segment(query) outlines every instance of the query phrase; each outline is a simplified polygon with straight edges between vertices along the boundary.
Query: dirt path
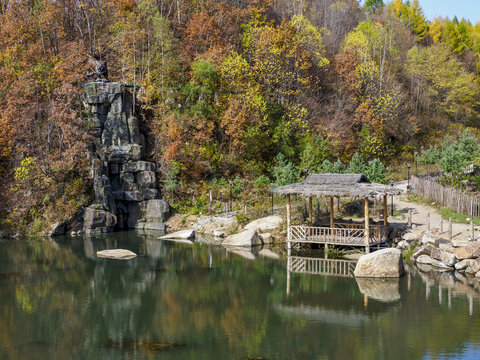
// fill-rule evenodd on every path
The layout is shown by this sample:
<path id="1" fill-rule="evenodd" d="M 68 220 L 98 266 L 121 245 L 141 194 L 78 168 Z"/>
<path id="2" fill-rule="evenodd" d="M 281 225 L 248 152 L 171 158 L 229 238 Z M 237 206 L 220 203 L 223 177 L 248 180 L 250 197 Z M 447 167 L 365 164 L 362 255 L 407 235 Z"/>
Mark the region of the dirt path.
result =
<path id="1" fill-rule="evenodd" d="M 431 231 L 435 233 L 440 233 L 440 225 L 442 217 L 434 207 L 408 201 L 406 195 L 401 195 L 394 198 L 394 209 L 406 215 L 405 216 L 405 220 L 392 220 L 397 223 L 408 221 L 408 211 L 412 209 L 412 221 L 417 227 L 418 231 L 422 231 L 427 230 L 427 224 L 428 214 L 430 214 L 431 224 Z M 453 223 L 452 229 L 453 239 L 468 239 L 471 235 L 471 230 L 470 225 L 466 224 Z M 443 233 L 445 237 L 448 237 L 448 219 L 443 219 Z M 475 238 L 480 238 L 480 227 L 475 226 Z M 406 180 L 405 182 L 397 183 L 395 186 L 406 189 Z"/>

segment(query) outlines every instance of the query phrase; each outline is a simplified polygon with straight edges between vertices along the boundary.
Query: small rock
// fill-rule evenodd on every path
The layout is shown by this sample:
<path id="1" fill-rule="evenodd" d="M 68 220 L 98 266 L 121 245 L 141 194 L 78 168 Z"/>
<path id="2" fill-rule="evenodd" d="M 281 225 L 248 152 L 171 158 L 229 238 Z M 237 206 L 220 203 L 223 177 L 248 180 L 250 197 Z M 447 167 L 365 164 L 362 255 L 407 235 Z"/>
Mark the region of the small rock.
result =
<path id="1" fill-rule="evenodd" d="M 271 233 L 262 233 L 260 235 L 264 244 L 268 244 L 273 243 L 274 238 L 273 237 Z"/>
<path id="2" fill-rule="evenodd" d="M 229 236 L 222 242 L 222 245 L 237 246 L 252 246 L 261 245 L 262 241 L 258 233 L 254 230 L 245 230 L 243 232 Z"/>
<path id="3" fill-rule="evenodd" d="M 214 230 L 214 234 L 213 232 L 214 237 L 218 237 L 223 238 L 225 235 L 224 231 L 218 230 Z"/>
<path id="4" fill-rule="evenodd" d="M 454 265 L 456 260 L 456 256 L 452 253 L 441 250 L 435 247 L 430 255 L 433 259 L 437 260 L 446 265 L 450 267 Z"/>
<path id="5" fill-rule="evenodd" d="M 77 232 L 73 231 L 69 234 L 73 237 L 77 236 Z"/>
<path id="6" fill-rule="evenodd" d="M 401 250 L 408 250 L 410 248 L 410 244 L 405 240 L 400 241 L 397 245 L 397 248 Z"/>
<path id="7" fill-rule="evenodd" d="M 422 238 L 421 243 L 424 244 L 431 243 L 431 244 L 435 243 L 435 241 L 434 237 L 432 233 L 427 231 L 428 232 L 425 232 Z"/>
<path id="8" fill-rule="evenodd" d="M 475 277 L 480 278 L 480 271 L 478 271 L 475 275 Z"/>
<path id="9" fill-rule="evenodd" d="M 409 233 L 405 233 L 402 237 L 403 240 L 408 241 L 418 241 L 420 237 L 420 234 L 413 232 L 407 232 Z"/>
<path id="10" fill-rule="evenodd" d="M 122 260 L 126 260 L 131 259 L 137 256 L 135 253 L 129 250 L 121 249 L 111 249 L 107 250 L 97 251 L 96 256 L 101 258 L 105 258 Z"/>
<path id="11" fill-rule="evenodd" d="M 354 274 L 357 277 L 399 277 L 404 273 L 404 269 L 402 255 L 400 250 L 390 248 L 376 251 L 372 253 L 364 255 L 359 259 L 355 269 Z"/>
<path id="12" fill-rule="evenodd" d="M 192 230 L 181 230 L 183 231 L 178 231 L 173 233 L 167 234 L 163 236 L 159 237 L 159 239 L 190 239 L 195 237 L 195 232 Z"/>
<path id="13" fill-rule="evenodd" d="M 475 260 L 469 259 L 465 259 L 455 264 L 455 269 L 461 271 L 465 270 L 466 268 L 470 267 L 471 263 Z"/>

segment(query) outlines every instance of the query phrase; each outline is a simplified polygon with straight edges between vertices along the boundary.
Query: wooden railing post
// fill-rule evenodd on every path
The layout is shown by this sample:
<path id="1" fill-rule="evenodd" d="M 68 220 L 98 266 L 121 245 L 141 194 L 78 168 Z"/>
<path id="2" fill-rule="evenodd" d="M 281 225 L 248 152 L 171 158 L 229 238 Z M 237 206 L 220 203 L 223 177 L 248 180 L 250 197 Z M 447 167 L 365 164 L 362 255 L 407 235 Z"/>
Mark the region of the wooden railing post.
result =
<path id="1" fill-rule="evenodd" d="M 287 246 L 288 256 L 292 255 L 291 254 L 291 247 L 292 249 L 291 242 L 291 208 L 290 195 L 287 195 L 286 198 L 286 202 L 287 222 Z"/>

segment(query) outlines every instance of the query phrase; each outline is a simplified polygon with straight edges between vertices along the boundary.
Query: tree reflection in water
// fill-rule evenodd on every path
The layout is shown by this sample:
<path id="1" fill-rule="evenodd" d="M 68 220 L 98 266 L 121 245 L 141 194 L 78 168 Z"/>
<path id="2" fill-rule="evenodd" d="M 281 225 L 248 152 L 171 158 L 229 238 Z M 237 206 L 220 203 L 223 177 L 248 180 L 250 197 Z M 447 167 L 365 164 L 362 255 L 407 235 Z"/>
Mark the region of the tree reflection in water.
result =
<path id="1" fill-rule="evenodd" d="M 470 286 L 461 284 L 453 275 L 423 272 L 413 268 L 397 282 L 370 282 L 347 277 L 291 273 L 290 294 L 286 295 L 287 277 L 285 258 L 276 259 L 260 256 L 262 250 L 258 249 L 246 258 L 218 246 L 196 243 L 191 245 L 160 241 L 156 237 L 129 232 L 90 238 L 70 238 L 42 241 L 0 241 L 0 359 L 151 359 L 155 358 L 170 359 L 240 359 L 259 357 L 272 359 L 311 358 L 365 359 L 380 358 L 421 358 L 427 354 L 434 358 L 442 354 L 459 354 L 463 348 L 480 344 L 480 330 L 470 315 L 478 305 L 478 293 Z M 95 258 L 95 252 L 110 247 L 126 248 L 137 253 L 137 258 L 123 262 Z"/>

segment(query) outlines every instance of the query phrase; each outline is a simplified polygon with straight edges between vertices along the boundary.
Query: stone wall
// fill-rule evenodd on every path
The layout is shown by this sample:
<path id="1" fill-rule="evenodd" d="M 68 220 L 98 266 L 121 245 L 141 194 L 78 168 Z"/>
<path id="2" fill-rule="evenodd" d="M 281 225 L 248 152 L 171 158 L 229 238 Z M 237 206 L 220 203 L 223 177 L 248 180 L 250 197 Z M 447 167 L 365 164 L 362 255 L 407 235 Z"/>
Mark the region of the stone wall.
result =
<path id="1" fill-rule="evenodd" d="M 171 212 L 168 203 L 161 199 L 161 195 L 157 188 L 157 182 L 155 164 L 144 160 L 145 139 L 140 130 L 139 121 L 132 112 L 132 96 L 121 83 L 109 82 L 92 82 L 85 85 L 83 101 L 88 114 L 88 126 L 95 135 L 95 140 L 90 149 L 91 172 L 94 183 L 94 188 L 96 201 L 84 211 L 83 229 L 85 233 L 92 234 L 136 228 L 162 230 L 166 229 L 164 223 Z"/>

